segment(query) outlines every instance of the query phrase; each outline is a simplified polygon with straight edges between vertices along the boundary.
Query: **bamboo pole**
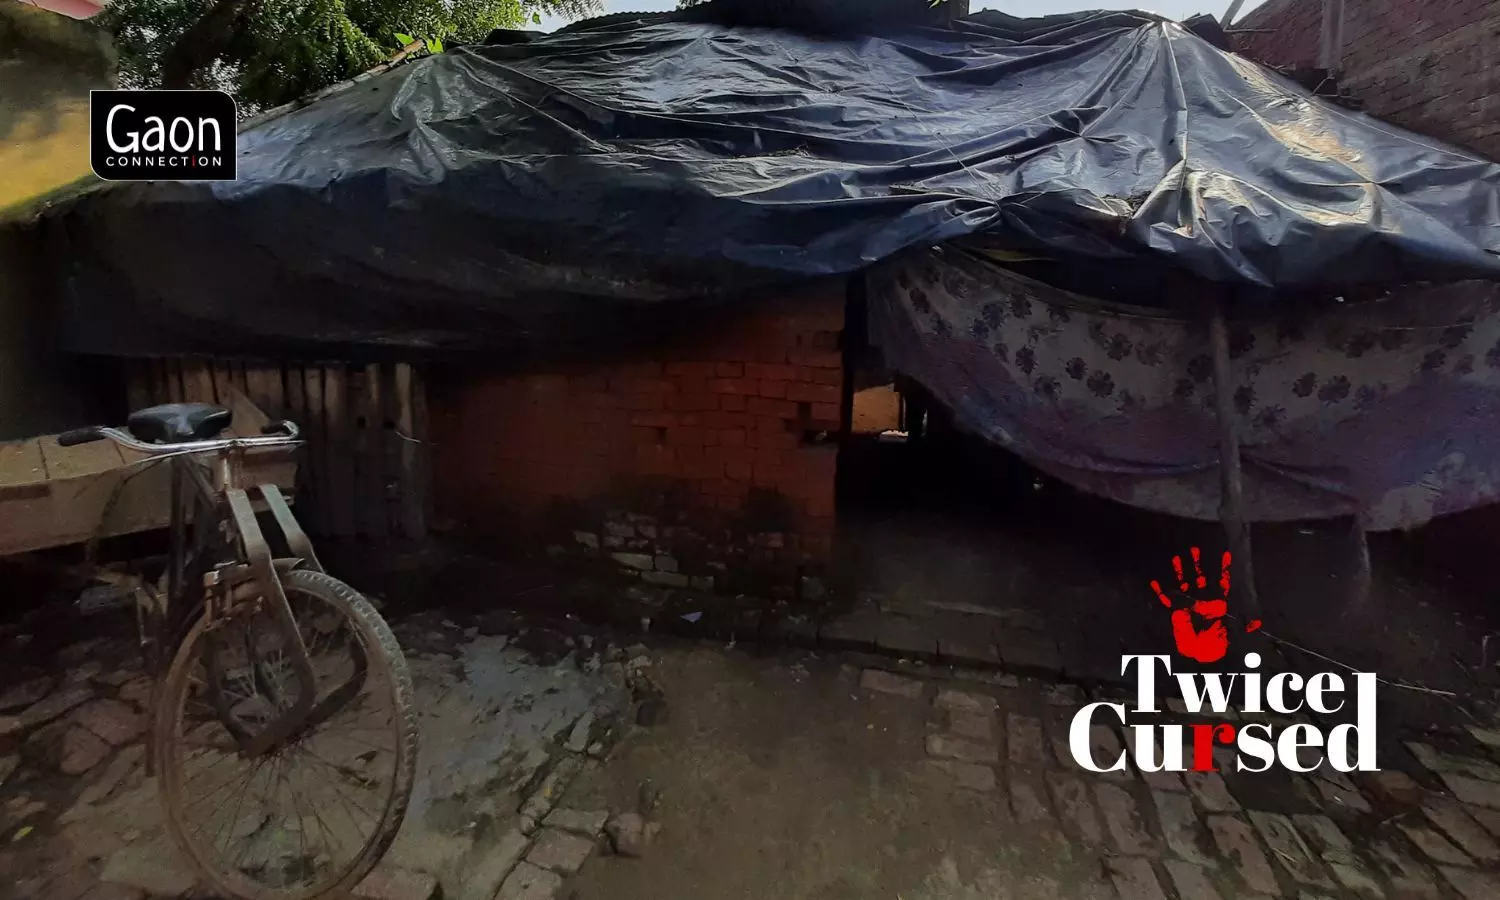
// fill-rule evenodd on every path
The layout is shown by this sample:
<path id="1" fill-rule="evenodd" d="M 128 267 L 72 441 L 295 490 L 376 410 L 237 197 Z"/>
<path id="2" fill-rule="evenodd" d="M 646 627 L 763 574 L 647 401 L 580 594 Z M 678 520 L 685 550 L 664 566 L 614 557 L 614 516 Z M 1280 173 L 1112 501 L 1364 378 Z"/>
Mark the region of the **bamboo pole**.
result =
<path id="1" fill-rule="evenodd" d="M 1373 577 L 1364 515 L 1356 513 L 1352 521 L 1350 536 L 1353 558 L 1353 574 L 1351 588 L 1351 608 L 1357 610 L 1365 607 L 1371 593 Z"/>
<path id="2" fill-rule="evenodd" d="M 400 442 L 401 488 L 400 499 L 403 530 L 407 538 L 415 540 L 425 539 L 427 533 L 425 487 L 421 471 L 422 461 L 418 454 L 426 431 L 418 428 L 418 396 L 423 390 L 422 380 L 409 363 L 397 363 L 394 374 L 397 407 L 396 434 Z"/>
<path id="3" fill-rule="evenodd" d="M 1251 535 L 1245 513 L 1243 490 L 1243 476 L 1234 400 L 1235 380 L 1228 349 L 1228 331 L 1222 298 L 1213 296 L 1209 326 L 1210 346 L 1213 364 L 1216 415 L 1218 421 L 1219 455 L 1221 490 L 1219 514 L 1238 572 L 1239 596 L 1245 599 L 1244 614 L 1247 619 L 1260 617 L 1260 610 L 1251 553 Z"/>

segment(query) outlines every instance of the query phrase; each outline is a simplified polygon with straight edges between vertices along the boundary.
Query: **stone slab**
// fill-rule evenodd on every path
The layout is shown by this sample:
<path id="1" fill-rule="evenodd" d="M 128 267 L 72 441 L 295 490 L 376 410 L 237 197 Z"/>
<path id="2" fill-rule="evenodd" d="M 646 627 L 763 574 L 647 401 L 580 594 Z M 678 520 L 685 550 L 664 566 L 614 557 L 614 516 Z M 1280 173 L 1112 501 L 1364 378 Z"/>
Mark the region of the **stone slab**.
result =
<path id="1" fill-rule="evenodd" d="M 926 685 L 920 680 L 906 677 L 878 669 L 868 668 L 862 671 L 860 677 L 860 687 L 866 690 L 917 700 L 922 694 Z"/>
<path id="2" fill-rule="evenodd" d="M 596 847 L 595 840 L 569 832 L 548 828 L 540 833 L 526 858 L 528 863 L 563 874 L 572 874 L 582 867 Z"/>
<path id="3" fill-rule="evenodd" d="M 552 900 L 561 888 L 563 883 L 562 877 L 555 873 L 526 862 L 520 862 L 506 879 L 494 900 Z"/>
<path id="4" fill-rule="evenodd" d="M 1210 815 L 1207 820 L 1207 824 L 1221 855 L 1229 860 L 1241 879 L 1251 890 L 1272 895 L 1280 895 L 1280 890 L 1274 873 L 1249 824 L 1239 817 L 1228 815 Z"/>

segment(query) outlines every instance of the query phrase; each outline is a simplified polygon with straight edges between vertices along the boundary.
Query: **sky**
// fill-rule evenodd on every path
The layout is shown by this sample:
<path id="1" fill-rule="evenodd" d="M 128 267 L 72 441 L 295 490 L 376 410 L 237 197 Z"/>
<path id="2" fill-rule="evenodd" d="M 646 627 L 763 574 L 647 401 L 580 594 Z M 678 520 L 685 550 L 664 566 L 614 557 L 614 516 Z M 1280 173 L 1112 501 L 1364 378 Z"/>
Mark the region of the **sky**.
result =
<path id="1" fill-rule="evenodd" d="M 1230 0 L 1060 0 L 973 0 L 971 10 L 995 9 L 1017 16 L 1035 16 L 1091 9 L 1144 9 L 1175 19 L 1182 19 L 1200 12 L 1221 16 L 1228 7 Z M 662 11 L 676 8 L 676 0 L 603 0 L 604 13 L 647 11 Z M 566 23 L 565 19 L 546 15 L 539 30 L 550 31 Z M 1264 0 L 1245 0 L 1240 16 L 1259 5 Z"/>

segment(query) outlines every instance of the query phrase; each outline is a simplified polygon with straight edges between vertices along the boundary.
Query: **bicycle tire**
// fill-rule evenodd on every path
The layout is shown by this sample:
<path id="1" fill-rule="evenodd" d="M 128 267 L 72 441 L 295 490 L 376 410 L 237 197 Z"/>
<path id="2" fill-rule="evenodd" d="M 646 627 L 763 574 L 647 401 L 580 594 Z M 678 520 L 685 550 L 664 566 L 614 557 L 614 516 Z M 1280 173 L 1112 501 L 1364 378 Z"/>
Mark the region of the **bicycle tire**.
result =
<path id="1" fill-rule="evenodd" d="M 318 897 L 341 896 L 357 885 L 385 855 L 402 824 L 414 785 L 418 737 L 412 684 L 406 660 L 390 628 L 370 602 L 346 583 L 320 572 L 297 570 L 281 575 L 282 586 L 289 597 L 298 592 L 322 601 L 340 612 L 366 648 L 370 665 L 385 668 L 392 688 L 392 721 L 398 733 L 395 747 L 394 786 L 377 829 L 351 866 L 337 879 L 296 892 L 257 884 L 236 872 L 221 871 L 208 860 L 200 847 L 185 834 L 183 818 L 182 771 L 172 765 L 171 749 L 186 701 L 189 678 L 196 664 L 199 644 L 205 633 L 206 619 L 200 617 L 179 647 L 171 665 L 158 702 L 153 743 L 160 764 L 159 783 L 167 830 L 174 843 L 184 852 L 206 885 L 235 900 L 313 900 Z"/>

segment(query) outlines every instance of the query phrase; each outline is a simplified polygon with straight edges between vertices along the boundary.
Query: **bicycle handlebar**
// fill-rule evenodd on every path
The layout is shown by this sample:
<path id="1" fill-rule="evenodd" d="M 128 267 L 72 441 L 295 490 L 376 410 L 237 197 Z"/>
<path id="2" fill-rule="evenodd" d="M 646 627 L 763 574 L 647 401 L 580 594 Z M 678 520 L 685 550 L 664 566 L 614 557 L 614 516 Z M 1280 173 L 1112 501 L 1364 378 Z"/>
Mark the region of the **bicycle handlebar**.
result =
<path id="1" fill-rule="evenodd" d="M 60 446 L 68 447 L 108 438 L 123 446 L 150 455 L 208 452 L 225 449 L 288 446 L 299 442 L 299 429 L 292 421 L 269 423 L 263 430 L 263 436 L 249 437 L 215 438 L 201 441 L 156 444 L 140 441 L 128 432 L 117 428 L 101 426 L 70 430 L 59 435 L 57 440 Z M 271 429 L 279 429 L 279 433 L 273 433 Z"/>

